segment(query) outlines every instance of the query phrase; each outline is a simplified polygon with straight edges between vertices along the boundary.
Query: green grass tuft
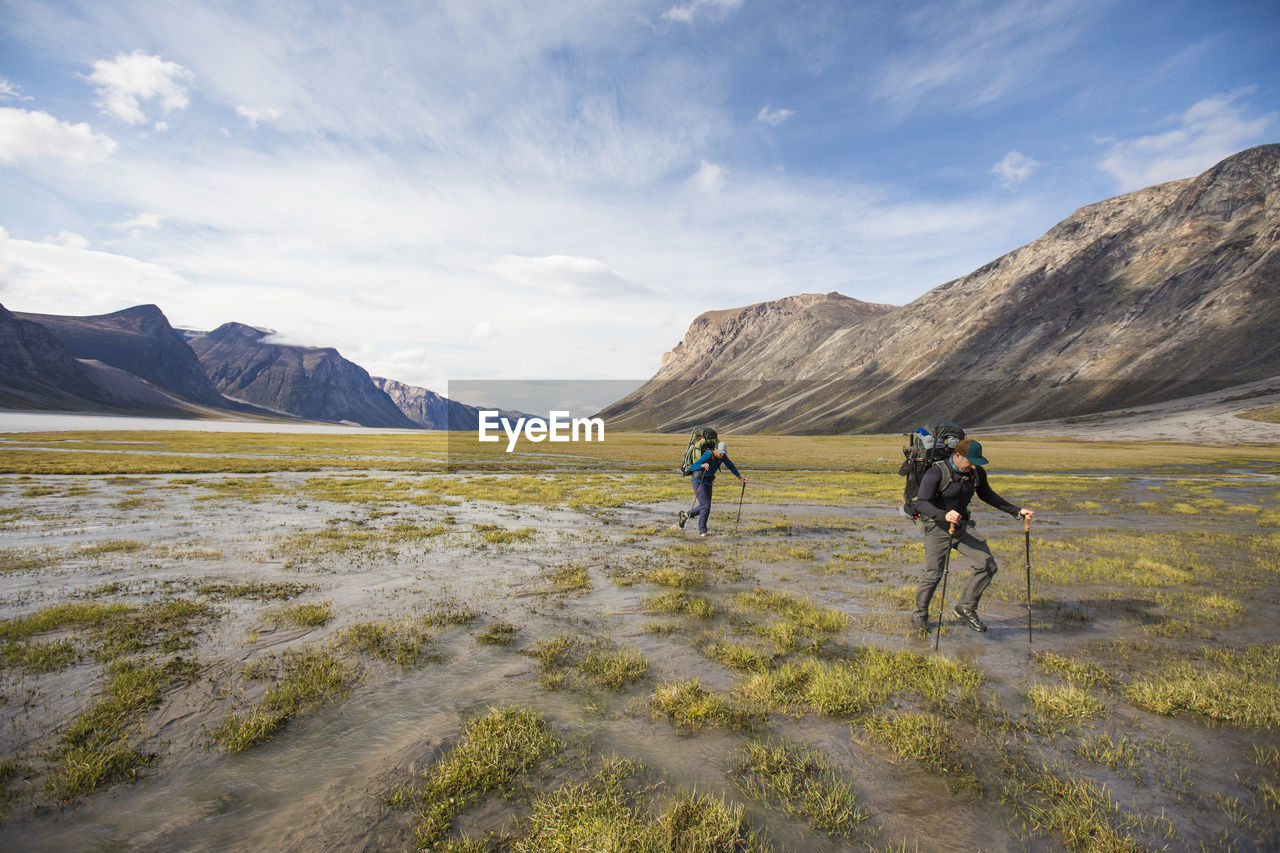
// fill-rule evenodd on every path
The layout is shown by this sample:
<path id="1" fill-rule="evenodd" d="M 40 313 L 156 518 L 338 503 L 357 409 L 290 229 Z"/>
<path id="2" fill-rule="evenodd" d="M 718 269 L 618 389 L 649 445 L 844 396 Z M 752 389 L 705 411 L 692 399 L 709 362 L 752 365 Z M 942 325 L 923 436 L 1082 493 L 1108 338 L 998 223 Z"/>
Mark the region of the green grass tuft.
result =
<path id="1" fill-rule="evenodd" d="M 764 801 L 778 803 L 786 814 L 805 820 L 814 830 L 838 837 L 850 837 L 855 826 L 870 816 L 870 810 L 859 804 L 850 784 L 814 748 L 777 741 L 752 742 L 735 755 L 732 772 L 740 779 L 747 794 Z"/>

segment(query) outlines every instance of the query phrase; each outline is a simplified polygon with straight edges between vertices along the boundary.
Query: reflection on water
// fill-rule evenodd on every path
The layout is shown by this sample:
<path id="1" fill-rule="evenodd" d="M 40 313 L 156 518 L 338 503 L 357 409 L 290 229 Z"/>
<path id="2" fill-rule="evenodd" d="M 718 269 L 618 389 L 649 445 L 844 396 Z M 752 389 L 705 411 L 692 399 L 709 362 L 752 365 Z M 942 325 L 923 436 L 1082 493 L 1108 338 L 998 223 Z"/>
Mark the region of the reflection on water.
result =
<path id="1" fill-rule="evenodd" d="M 136 430 L 159 431 L 181 430 L 210 432 L 347 434 L 370 433 L 414 433 L 427 431 L 372 428 L 350 425 L 292 422 L 215 420 L 184 419 L 42 412 L 0 411 L 0 432 L 27 432 L 105 430 Z"/>

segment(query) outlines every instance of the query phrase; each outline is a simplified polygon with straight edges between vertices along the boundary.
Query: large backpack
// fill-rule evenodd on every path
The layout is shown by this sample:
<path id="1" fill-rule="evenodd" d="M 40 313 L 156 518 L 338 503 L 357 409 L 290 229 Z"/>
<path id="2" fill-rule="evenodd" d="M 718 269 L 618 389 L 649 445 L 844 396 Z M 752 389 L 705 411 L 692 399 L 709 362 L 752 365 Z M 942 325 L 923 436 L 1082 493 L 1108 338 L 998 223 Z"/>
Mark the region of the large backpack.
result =
<path id="1" fill-rule="evenodd" d="M 919 518 L 917 504 L 920 482 L 930 466 L 949 457 L 959 442 L 965 438 L 964 430 L 951 421 L 936 419 L 928 421 L 920 428 L 906 435 L 908 442 L 903 448 L 904 460 L 898 473 L 905 478 L 903 500 L 900 511 L 908 518 L 914 520 Z"/>
<path id="2" fill-rule="evenodd" d="M 692 476 L 692 467 L 705 451 L 715 449 L 718 439 L 718 435 L 715 429 L 709 426 L 701 426 L 693 428 L 679 471 L 684 476 Z"/>

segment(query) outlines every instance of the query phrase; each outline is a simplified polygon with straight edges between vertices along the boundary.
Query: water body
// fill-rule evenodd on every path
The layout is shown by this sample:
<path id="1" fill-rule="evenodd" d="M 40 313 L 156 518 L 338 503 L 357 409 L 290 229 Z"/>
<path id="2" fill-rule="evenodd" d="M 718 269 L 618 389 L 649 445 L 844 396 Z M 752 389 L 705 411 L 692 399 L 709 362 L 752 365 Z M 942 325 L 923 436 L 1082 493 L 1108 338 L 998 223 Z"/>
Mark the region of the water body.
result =
<path id="1" fill-rule="evenodd" d="M 287 422 L 182 419 L 89 414 L 16 411 L 0 411 L 0 432 L 37 432 L 98 430 L 193 431 L 247 433 L 345 434 L 378 433 L 418 433 L 427 431 L 367 427 L 351 425 Z"/>

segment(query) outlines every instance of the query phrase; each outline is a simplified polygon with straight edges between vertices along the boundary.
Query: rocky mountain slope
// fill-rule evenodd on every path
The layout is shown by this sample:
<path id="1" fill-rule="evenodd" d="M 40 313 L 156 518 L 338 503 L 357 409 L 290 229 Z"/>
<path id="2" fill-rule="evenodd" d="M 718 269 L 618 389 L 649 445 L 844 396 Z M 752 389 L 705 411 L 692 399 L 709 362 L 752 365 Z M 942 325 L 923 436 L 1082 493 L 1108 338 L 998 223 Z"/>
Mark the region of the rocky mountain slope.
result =
<path id="1" fill-rule="evenodd" d="M 1068 416 L 1169 400 L 1280 375 L 1280 293 L 1280 145 L 1266 145 L 1237 154 L 1199 176 L 1156 186 L 1084 207 L 1040 238 L 899 308 L 871 306 L 834 296 L 797 297 L 699 317 L 650 382 L 603 412 L 612 428 L 675 430 L 706 419 L 733 431 L 868 432 L 901 430 L 934 413 L 975 425 Z"/>
<path id="2" fill-rule="evenodd" d="M 417 425 L 427 429 L 473 430 L 478 427 L 478 407 L 469 406 L 449 399 L 429 390 L 381 377 L 372 377 L 373 384 L 386 394 L 403 414 Z"/>
<path id="3" fill-rule="evenodd" d="M 226 408 L 232 405 L 221 396 L 211 383 L 195 354 L 156 305 L 141 305 L 104 315 L 84 317 L 21 313 L 17 317 L 40 325 L 53 334 L 75 358 L 94 360 L 127 372 L 187 401 L 201 405 Z"/>
<path id="4" fill-rule="evenodd" d="M 420 426 L 404 415 L 386 394 L 375 385 L 366 370 L 343 358 L 334 348 L 317 348 L 278 344 L 269 341 L 270 333 L 239 323 L 227 323 L 210 332 L 189 334 L 189 343 L 216 389 L 226 396 L 275 411 L 313 420 L 354 423 L 372 427 L 415 429 Z"/>
<path id="5" fill-rule="evenodd" d="M 0 407 L 29 410 L 98 411 L 184 417 L 207 416 L 212 410 L 154 385 L 124 370 L 94 359 L 76 358 L 59 337 L 42 324 L 11 313 L 0 305 Z M 58 318 L 70 320 L 97 319 L 93 318 Z"/>

